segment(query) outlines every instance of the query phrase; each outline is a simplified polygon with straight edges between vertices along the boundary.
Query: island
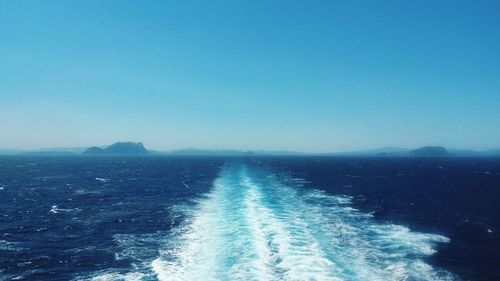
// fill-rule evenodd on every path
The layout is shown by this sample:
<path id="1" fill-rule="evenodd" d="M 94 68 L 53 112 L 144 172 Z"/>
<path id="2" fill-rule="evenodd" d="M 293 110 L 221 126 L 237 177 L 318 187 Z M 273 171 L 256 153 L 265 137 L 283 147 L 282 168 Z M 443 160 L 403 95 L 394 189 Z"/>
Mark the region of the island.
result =
<path id="1" fill-rule="evenodd" d="M 423 157 L 444 157 L 449 156 L 449 153 L 445 147 L 439 146 L 426 146 L 421 148 L 420 148 L 409 151 L 408 153 L 410 156 Z"/>
<path id="2" fill-rule="evenodd" d="M 136 156 L 141 155 L 149 155 L 151 154 L 144 146 L 141 142 L 118 142 L 106 147 L 100 147 L 94 146 L 87 149 L 81 154 L 85 155 L 132 155 Z"/>

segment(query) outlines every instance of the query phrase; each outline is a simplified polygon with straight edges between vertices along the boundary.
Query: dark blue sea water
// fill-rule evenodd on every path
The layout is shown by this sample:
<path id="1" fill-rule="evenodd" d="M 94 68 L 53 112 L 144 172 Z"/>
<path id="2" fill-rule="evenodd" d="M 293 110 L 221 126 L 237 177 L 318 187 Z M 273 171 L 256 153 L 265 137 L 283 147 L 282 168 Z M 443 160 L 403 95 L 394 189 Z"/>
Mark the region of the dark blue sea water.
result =
<path id="1" fill-rule="evenodd" d="M 315 157 L 264 157 L 230 158 L 194 157 L 4 157 L 0 158 L 0 280 L 444 280 L 500 280 L 500 159 L 337 158 Z"/>

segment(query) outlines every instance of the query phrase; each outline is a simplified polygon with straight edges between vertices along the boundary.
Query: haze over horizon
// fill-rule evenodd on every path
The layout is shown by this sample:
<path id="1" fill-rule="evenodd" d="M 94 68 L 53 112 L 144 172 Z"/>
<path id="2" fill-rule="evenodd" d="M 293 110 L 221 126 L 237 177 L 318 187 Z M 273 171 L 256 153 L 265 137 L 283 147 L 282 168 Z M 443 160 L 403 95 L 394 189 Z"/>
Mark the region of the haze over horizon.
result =
<path id="1" fill-rule="evenodd" d="M 428 149 L 441 149 L 450 152 L 455 156 L 499 156 L 500 149 L 495 148 L 480 150 L 475 150 L 450 147 L 444 147 L 440 145 L 427 145 L 419 147 L 396 147 L 390 146 L 365 148 L 367 149 L 327 151 L 305 151 L 295 150 L 273 149 L 230 148 L 215 148 L 193 147 L 184 147 L 165 149 L 152 149 L 140 141 L 136 142 L 124 141 L 118 141 L 109 144 L 101 145 L 73 146 L 28 148 L 24 149 L 8 147 L 0 147 L 0 154 L 12 155 L 28 153 L 43 153 L 39 155 L 53 155 L 45 153 L 56 153 L 63 152 L 65 153 L 80 154 L 90 149 L 96 148 L 106 148 L 119 143 L 140 143 L 148 151 L 152 153 L 185 153 L 190 154 L 192 153 L 204 155 L 204 153 L 239 153 L 254 152 L 260 154 L 272 153 L 269 155 L 289 155 L 302 154 L 307 155 L 314 154 L 339 154 L 341 155 L 353 153 L 355 155 L 365 155 L 383 154 L 388 153 L 394 156 L 401 155 L 397 153 L 405 153 L 417 150 Z"/>
<path id="2" fill-rule="evenodd" d="M 451 148 L 482 150 L 500 148 L 500 1 L 384 1 L 357 3 L 350 1 L 254 1 L 250 2 L 212 1 L 147 1 L 0 1 L 0 148 L 28 149 L 104 145 L 119 141 L 139 141 L 152 150 L 169 150 L 190 147 L 213 149 L 287 150 L 310 152 L 333 152 L 359 150 L 390 146 L 412 148 L 428 145 L 440 145 Z"/>

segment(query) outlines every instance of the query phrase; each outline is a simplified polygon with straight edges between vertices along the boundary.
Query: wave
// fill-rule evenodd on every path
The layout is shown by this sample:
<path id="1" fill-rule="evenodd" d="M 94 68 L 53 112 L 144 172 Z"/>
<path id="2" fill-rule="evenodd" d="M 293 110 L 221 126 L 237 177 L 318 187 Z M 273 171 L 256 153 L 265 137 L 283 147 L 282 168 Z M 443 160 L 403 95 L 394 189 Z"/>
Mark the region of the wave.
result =
<path id="1" fill-rule="evenodd" d="M 0 240 L 0 251 L 20 251 L 25 249 L 19 245 L 21 244 L 18 242 L 11 242 L 4 240 Z"/>
<path id="2" fill-rule="evenodd" d="M 212 191 L 198 201 L 197 207 L 185 209 L 188 218 L 185 223 L 174 230 L 159 257 L 152 261 L 151 266 L 158 279 L 175 281 L 188 280 L 376 280 L 455 280 L 454 276 L 449 272 L 436 268 L 425 262 L 425 258 L 435 253 L 435 244 L 450 242 L 446 236 L 415 232 L 403 226 L 377 222 L 371 216 L 353 208 L 349 196 L 332 196 L 320 190 L 299 188 L 304 180 L 285 177 L 245 165 L 233 163 L 226 166 L 215 181 Z"/>
<path id="3" fill-rule="evenodd" d="M 82 210 L 78 208 L 74 208 L 72 209 L 68 208 L 64 209 L 65 208 L 59 208 L 56 204 L 55 206 L 54 204 L 48 212 L 50 214 L 57 214 L 63 212 L 79 212 Z"/>

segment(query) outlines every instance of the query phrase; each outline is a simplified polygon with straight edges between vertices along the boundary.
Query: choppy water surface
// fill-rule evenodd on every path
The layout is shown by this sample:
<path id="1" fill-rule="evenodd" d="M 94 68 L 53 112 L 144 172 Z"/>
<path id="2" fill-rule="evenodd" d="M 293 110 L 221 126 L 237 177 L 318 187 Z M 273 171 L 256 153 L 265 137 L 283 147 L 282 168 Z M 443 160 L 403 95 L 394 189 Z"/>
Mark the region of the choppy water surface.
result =
<path id="1" fill-rule="evenodd" d="M 1 159 L 0 194 L 0 276 L 7 280 L 317 280 L 493 280 L 500 275 L 494 265 L 498 260 L 498 235 L 495 206 L 489 206 L 500 192 L 494 187 L 500 177 L 500 162 L 495 160 L 451 162 L 447 160 L 424 160 L 307 158 L 129 158 L 49 158 L 7 157 Z M 477 194 L 464 188 L 483 189 L 483 208 L 469 208 L 468 203 L 454 206 L 462 197 L 449 197 L 458 192 Z M 461 254 L 487 256 L 491 264 L 478 265 L 456 256 L 456 247 L 473 250 Z M 476 185 L 468 187 L 454 184 L 464 176 Z M 422 187 L 420 191 L 407 187 L 422 182 L 434 188 Z M 435 213 L 436 204 L 446 209 Z"/>

